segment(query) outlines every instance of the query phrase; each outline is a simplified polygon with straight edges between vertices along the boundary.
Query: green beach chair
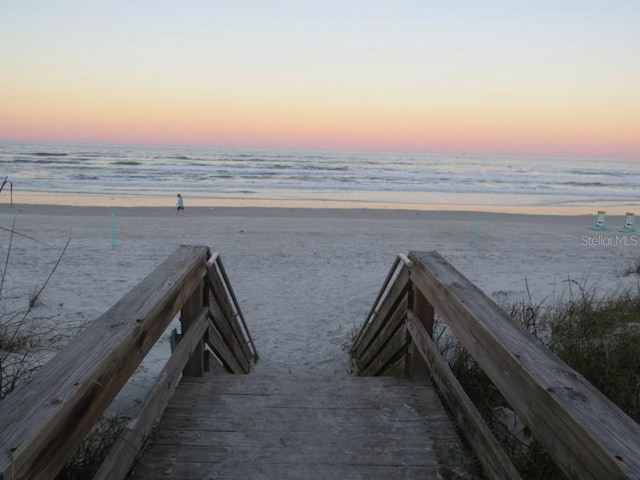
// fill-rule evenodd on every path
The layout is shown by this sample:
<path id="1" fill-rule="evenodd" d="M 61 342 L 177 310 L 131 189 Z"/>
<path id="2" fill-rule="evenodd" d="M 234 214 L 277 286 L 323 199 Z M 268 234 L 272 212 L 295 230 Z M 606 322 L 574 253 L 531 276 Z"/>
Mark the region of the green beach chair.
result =
<path id="1" fill-rule="evenodd" d="M 625 224 L 620 230 L 621 232 L 630 233 L 634 233 L 637 231 L 635 225 L 635 217 L 634 213 L 628 212 L 627 211 L 626 216 Z"/>
<path id="2" fill-rule="evenodd" d="M 606 212 L 604 211 L 598 211 L 597 214 L 596 222 L 592 228 L 594 230 L 607 230 L 606 221 Z"/>

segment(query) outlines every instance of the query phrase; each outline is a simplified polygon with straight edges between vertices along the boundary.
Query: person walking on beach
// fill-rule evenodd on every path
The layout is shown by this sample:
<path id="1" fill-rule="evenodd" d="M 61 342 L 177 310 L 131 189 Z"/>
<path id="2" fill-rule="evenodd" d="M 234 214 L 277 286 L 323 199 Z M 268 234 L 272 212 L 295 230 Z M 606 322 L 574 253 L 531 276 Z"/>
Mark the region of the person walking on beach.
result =
<path id="1" fill-rule="evenodd" d="M 186 213 L 184 209 L 184 203 L 183 198 L 179 192 L 177 195 L 178 200 L 177 201 L 177 206 L 176 215 L 178 215 L 181 213 L 184 215 L 186 215 Z"/>

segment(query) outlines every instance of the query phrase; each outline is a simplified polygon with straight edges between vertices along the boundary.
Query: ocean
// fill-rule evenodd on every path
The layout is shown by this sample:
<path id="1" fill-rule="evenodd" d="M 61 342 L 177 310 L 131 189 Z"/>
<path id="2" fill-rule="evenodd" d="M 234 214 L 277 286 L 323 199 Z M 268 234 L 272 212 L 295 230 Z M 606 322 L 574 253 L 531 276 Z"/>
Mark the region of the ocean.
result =
<path id="1" fill-rule="evenodd" d="M 639 200 L 640 160 L 605 160 L 392 153 L 370 153 L 143 146 L 116 146 L 0 143 L 0 181 L 6 177 L 12 182 L 14 191 L 36 195 L 86 195 L 90 196 L 155 198 L 183 194 L 186 199 L 234 199 L 356 202 L 364 207 L 377 202 L 398 204 L 497 205 L 504 206 L 591 205 L 595 207 L 637 205 Z"/>

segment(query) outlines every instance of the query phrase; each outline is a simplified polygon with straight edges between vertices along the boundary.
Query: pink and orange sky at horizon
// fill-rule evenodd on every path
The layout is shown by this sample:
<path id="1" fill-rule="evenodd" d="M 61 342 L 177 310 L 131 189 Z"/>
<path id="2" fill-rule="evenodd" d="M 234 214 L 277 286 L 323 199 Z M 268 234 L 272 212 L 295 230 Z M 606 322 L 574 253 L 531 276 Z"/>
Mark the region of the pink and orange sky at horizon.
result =
<path id="1" fill-rule="evenodd" d="M 79 1 L 62 0 L 49 5 L 28 0 L 0 6 L 0 141 L 28 141 L 184 145 L 495 154 L 640 159 L 640 2 L 510 2 L 450 2 L 325 2 L 314 7 L 281 0 L 266 4 L 246 1 L 134 2 L 116 1 L 92 5 Z"/>

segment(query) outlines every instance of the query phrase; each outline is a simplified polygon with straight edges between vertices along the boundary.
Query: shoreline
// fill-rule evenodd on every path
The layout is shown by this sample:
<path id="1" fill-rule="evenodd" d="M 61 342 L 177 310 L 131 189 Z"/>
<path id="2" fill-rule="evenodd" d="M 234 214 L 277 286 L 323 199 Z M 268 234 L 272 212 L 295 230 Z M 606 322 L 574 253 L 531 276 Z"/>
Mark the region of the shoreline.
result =
<path id="1" fill-rule="evenodd" d="M 292 226 L 300 222 L 314 222 L 318 225 L 328 222 L 339 222 L 348 231 L 351 227 L 349 223 L 370 225 L 372 234 L 384 224 L 396 224 L 404 228 L 421 228 L 430 224 L 438 229 L 462 227 L 470 232 L 479 227 L 483 233 L 500 225 L 539 225 L 541 229 L 562 229 L 569 227 L 582 230 L 583 234 L 611 236 L 629 234 L 620 231 L 625 222 L 625 214 L 606 214 L 606 230 L 593 230 L 597 217 L 596 212 L 543 212 L 535 210 L 521 211 L 458 210 L 436 209 L 437 205 L 432 205 L 433 209 L 348 208 L 273 206 L 222 206 L 208 207 L 196 206 L 186 208 L 187 215 L 177 215 L 174 206 L 89 206 L 46 204 L 27 204 L 10 206 L 0 203 L 0 218 L 6 219 L 1 230 L 10 230 L 10 219 L 31 218 L 45 221 L 58 217 L 62 223 L 90 221 L 101 228 L 108 224 L 113 228 L 129 230 L 136 221 L 155 221 L 171 228 L 186 229 L 195 232 L 210 225 L 242 224 L 246 228 L 271 222 L 276 226 L 288 221 Z M 398 235 L 402 238 L 402 230 L 398 230 Z"/>
<path id="2" fill-rule="evenodd" d="M 545 221 L 554 224 L 575 220 L 590 228 L 596 219 L 596 212 L 580 213 L 553 213 L 533 211 L 524 212 L 514 211 L 503 211 L 428 209 L 417 210 L 408 209 L 301 207 L 257 206 L 223 206 L 207 207 L 197 206 L 186 208 L 187 215 L 175 216 L 175 207 L 143 206 L 90 206 L 43 204 L 27 204 L 10 206 L 0 204 L 0 217 L 17 216 L 47 216 L 108 218 L 113 214 L 117 218 L 161 218 L 170 219 L 174 217 L 178 220 L 242 217 L 248 219 L 271 218 L 275 220 L 282 219 L 317 219 L 391 221 L 419 221 L 450 222 L 482 220 L 535 222 Z M 613 215 L 607 214 L 607 224 L 615 226 L 624 222 L 625 214 Z M 609 232 L 618 231 L 616 227 Z"/>
<path id="3" fill-rule="evenodd" d="M 434 203 L 406 203 L 279 199 L 239 198 L 207 198 L 186 196 L 185 201 L 186 212 L 201 216 L 212 211 L 218 212 L 237 211 L 243 209 L 254 209 L 276 211 L 309 210 L 326 212 L 336 210 L 341 215 L 350 211 L 394 212 L 395 215 L 404 212 L 440 212 L 476 214 L 496 214 L 550 216 L 575 216 L 596 215 L 599 210 L 605 210 L 608 216 L 624 216 L 628 212 L 640 213 L 640 204 L 618 206 L 604 204 L 600 206 L 592 205 L 501 205 Z M 163 215 L 167 212 L 175 212 L 175 197 L 146 197 L 67 195 L 38 195 L 13 193 L 13 207 L 11 207 L 8 196 L 0 198 L 0 212 L 9 213 L 14 210 L 21 212 L 29 212 L 73 209 L 77 211 L 95 210 L 97 212 L 116 209 L 121 212 L 143 210 L 148 213 Z"/>

